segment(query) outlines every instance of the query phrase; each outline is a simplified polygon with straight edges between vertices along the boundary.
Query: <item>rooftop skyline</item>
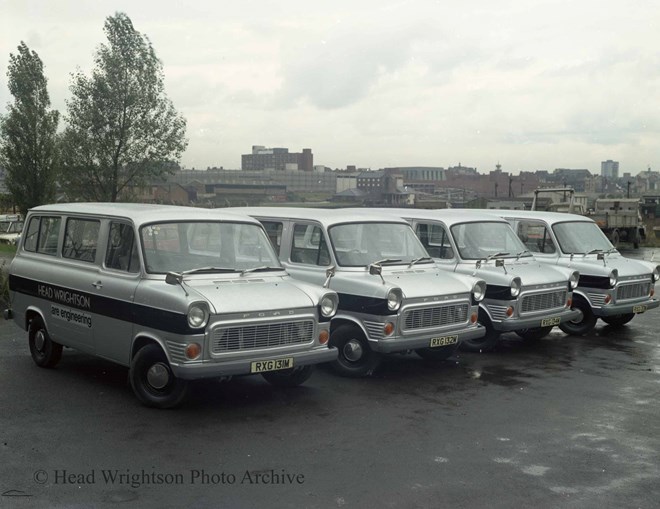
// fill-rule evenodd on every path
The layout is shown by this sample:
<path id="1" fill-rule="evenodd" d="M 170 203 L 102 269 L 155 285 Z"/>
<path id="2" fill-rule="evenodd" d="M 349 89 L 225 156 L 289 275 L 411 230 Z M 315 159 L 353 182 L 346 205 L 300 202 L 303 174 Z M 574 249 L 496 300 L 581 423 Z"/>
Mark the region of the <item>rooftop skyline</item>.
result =
<path id="1" fill-rule="evenodd" d="M 89 75 L 95 50 L 105 40 L 102 28 L 106 17 L 120 10 L 128 15 L 138 31 L 148 36 L 164 66 L 166 93 L 187 121 L 189 145 L 180 163 L 188 168 L 241 168 L 241 155 L 250 153 L 252 145 L 313 149 L 315 164 L 333 167 L 453 166 L 462 163 L 483 173 L 493 170 L 498 162 L 510 173 L 560 168 L 584 168 L 599 174 L 602 160 L 620 161 L 620 174 L 660 168 L 659 63 L 658 53 L 660 11 L 655 0 L 640 0 L 630 5 L 611 1 L 581 0 L 505 1 L 496 3 L 477 0 L 458 5 L 422 1 L 304 2 L 298 0 L 226 2 L 182 4 L 171 0 L 76 2 L 68 0 L 0 0 L 0 114 L 11 100 L 6 81 L 7 63 L 22 39 L 44 62 L 52 106 L 64 114 L 71 74 L 79 68 Z"/>

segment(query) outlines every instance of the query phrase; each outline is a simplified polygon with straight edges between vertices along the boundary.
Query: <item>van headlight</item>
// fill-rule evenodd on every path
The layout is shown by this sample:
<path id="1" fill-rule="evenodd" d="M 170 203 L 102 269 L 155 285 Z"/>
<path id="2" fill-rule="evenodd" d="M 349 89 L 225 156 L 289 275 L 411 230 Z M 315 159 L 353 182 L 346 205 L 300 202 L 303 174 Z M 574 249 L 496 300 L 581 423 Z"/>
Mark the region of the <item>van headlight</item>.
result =
<path id="1" fill-rule="evenodd" d="M 187 317 L 187 321 L 189 326 L 196 329 L 201 328 L 206 326 L 209 316 L 209 312 L 207 304 L 202 302 L 197 302 L 191 304 L 188 310 Z"/>
<path id="2" fill-rule="evenodd" d="M 511 296 L 512 298 L 516 298 L 520 294 L 521 286 L 521 281 L 519 277 L 516 277 L 512 279 L 510 287 Z"/>
<path id="3" fill-rule="evenodd" d="M 614 269 L 610 272 L 609 277 L 609 283 L 610 287 L 615 287 L 618 281 L 618 273 L 617 269 Z"/>
<path id="4" fill-rule="evenodd" d="M 486 290 L 486 281 L 480 280 L 474 283 L 472 290 L 472 297 L 474 302 L 481 302 L 485 298 Z"/>
<path id="5" fill-rule="evenodd" d="M 578 271 L 574 271 L 569 278 L 569 286 L 571 290 L 573 290 L 578 287 L 579 277 L 579 273 Z"/>
<path id="6" fill-rule="evenodd" d="M 653 281 L 656 282 L 660 279 L 660 266 L 656 266 L 652 274 L 653 278 Z"/>
<path id="7" fill-rule="evenodd" d="M 323 296 L 320 302 L 320 312 L 323 317 L 328 318 L 334 316 L 337 310 L 338 306 L 338 298 L 336 294 L 332 293 L 332 294 L 328 293 Z"/>
<path id="8" fill-rule="evenodd" d="M 387 300 L 387 306 L 390 311 L 396 311 L 400 308 L 403 298 L 401 289 L 397 288 L 393 288 L 388 291 Z"/>

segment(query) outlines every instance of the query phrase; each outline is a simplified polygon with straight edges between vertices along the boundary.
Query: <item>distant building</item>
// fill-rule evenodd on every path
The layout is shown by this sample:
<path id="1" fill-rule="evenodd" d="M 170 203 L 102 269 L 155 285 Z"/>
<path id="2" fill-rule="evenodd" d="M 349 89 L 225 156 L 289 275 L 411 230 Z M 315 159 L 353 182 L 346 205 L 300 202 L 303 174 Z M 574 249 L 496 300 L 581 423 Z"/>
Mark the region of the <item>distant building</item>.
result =
<path id="1" fill-rule="evenodd" d="M 253 145 L 251 154 L 242 154 L 241 169 L 247 171 L 258 171 L 270 169 L 278 171 L 289 171 L 298 170 L 308 172 L 313 171 L 313 155 L 310 148 L 303 149 L 301 153 L 293 153 L 289 152 L 288 148 L 267 148 L 263 146 Z"/>
<path id="2" fill-rule="evenodd" d="M 605 178 L 612 179 L 618 179 L 619 175 L 619 161 L 608 160 L 601 162 L 601 176 Z"/>
<path id="3" fill-rule="evenodd" d="M 238 184 L 261 185 L 278 184 L 285 185 L 287 192 L 309 192 L 326 193 L 330 196 L 336 192 L 336 182 L 337 172 L 321 172 L 323 173 L 300 171 L 278 171 L 274 170 L 248 171 L 217 169 L 213 168 L 208 170 L 180 170 L 167 177 L 167 182 L 175 182 L 187 187 L 192 185 L 197 188 L 201 185 L 214 184 Z"/>
<path id="4" fill-rule="evenodd" d="M 125 188 L 121 195 L 122 199 L 127 199 L 130 201 L 136 201 L 142 203 L 155 203 L 179 205 L 188 205 L 196 198 L 196 191 L 192 188 L 188 189 L 181 185 L 176 183 L 163 183 L 159 184 L 136 186 L 129 186 Z"/>
<path id="5" fill-rule="evenodd" d="M 593 176 L 588 169 L 579 169 L 557 168 L 547 180 L 547 182 L 553 183 L 558 186 L 563 186 L 572 187 L 577 192 L 585 192 L 585 182 Z"/>
<path id="6" fill-rule="evenodd" d="M 419 167 L 407 167 L 385 168 L 384 171 L 397 173 L 403 177 L 403 188 L 420 193 L 435 194 L 438 188 L 438 183 L 446 180 L 445 169 L 441 167 Z"/>

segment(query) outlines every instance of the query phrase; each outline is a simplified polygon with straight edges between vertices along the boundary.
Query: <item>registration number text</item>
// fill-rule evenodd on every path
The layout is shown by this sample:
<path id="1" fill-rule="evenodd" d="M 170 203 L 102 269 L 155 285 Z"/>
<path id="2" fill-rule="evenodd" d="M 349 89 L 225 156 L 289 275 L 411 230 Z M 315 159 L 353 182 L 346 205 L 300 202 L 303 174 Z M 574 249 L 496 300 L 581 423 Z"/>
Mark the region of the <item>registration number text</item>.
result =
<path id="1" fill-rule="evenodd" d="M 257 373 L 280 370 L 293 368 L 293 358 L 284 358 L 280 359 L 276 359 L 260 361 L 256 361 L 251 363 L 251 373 Z"/>
<path id="2" fill-rule="evenodd" d="M 458 342 L 458 335 L 451 335 L 449 336 L 445 336 L 441 337 L 431 338 L 430 343 L 430 348 L 436 347 L 440 347 L 455 344 Z"/>
<path id="3" fill-rule="evenodd" d="M 541 327 L 553 326 L 561 324 L 560 323 L 560 318 L 558 317 L 553 317 L 551 318 L 542 319 L 541 322 Z"/>

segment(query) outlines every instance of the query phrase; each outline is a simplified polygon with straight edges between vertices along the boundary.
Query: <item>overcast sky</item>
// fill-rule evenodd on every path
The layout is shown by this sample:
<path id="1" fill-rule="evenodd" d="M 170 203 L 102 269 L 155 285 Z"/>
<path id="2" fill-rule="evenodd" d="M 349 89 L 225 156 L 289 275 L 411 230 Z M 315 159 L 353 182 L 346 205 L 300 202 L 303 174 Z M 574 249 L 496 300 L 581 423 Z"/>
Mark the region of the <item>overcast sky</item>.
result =
<path id="1" fill-rule="evenodd" d="M 294 153 L 311 147 L 315 163 L 338 169 L 350 164 L 374 169 L 395 166 L 472 166 L 484 174 L 500 162 L 504 171 L 564 168 L 585 168 L 600 174 L 600 162 L 609 159 L 620 161 L 620 173 L 660 169 L 660 3 L 656 0 L 465 0 L 461 1 L 321 0 L 224 0 L 184 2 L 177 0 L 0 0 L 0 112 L 11 99 L 5 80 L 9 58 L 22 39 L 43 60 L 53 107 L 65 114 L 65 100 L 69 98 L 70 74 L 78 68 L 89 75 L 95 50 L 105 39 L 102 28 L 106 17 L 120 10 L 130 16 L 136 30 L 148 36 L 164 66 L 166 93 L 187 121 L 188 148 L 180 161 L 186 168 L 240 168 L 241 154 L 250 153 L 252 144 L 287 148 Z"/>

